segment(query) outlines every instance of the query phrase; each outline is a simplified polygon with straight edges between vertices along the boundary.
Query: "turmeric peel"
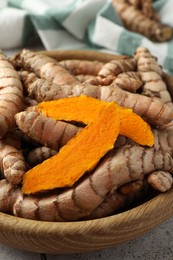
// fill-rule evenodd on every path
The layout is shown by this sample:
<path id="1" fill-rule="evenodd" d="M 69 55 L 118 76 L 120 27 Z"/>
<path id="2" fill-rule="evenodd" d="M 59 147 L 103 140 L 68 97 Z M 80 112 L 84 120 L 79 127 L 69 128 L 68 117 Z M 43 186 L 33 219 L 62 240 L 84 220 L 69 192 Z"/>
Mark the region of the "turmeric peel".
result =
<path id="1" fill-rule="evenodd" d="M 72 121 L 83 122 L 84 124 L 88 124 L 94 121 L 96 117 L 99 113 L 102 108 L 108 103 L 97 99 L 89 97 L 83 95 L 78 97 L 66 98 L 45 102 L 38 104 L 38 109 L 44 114 L 49 117 L 59 120 Z M 149 125 L 139 116 L 130 109 L 126 109 L 118 105 L 117 106 L 120 111 L 119 116 L 120 114 L 120 134 L 130 138 L 134 141 L 141 145 L 145 145 L 152 146 L 154 143 L 154 137 L 152 133 Z"/>
<path id="2" fill-rule="evenodd" d="M 99 116 L 95 118 L 95 121 L 90 123 L 63 147 L 59 152 L 59 153 L 43 162 L 42 164 L 38 165 L 27 172 L 25 174 L 23 181 L 23 186 L 22 190 L 24 194 L 30 194 L 42 191 L 49 190 L 56 188 L 73 186 L 73 185 L 86 171 L 90 171 L 96 166 L 98 162 L 107 152 L 113 148 L 116 139 L 119 133 L 119 126 L 120 122 L 119 117 L 117 106 L 115 103 L 111 102 L 111 103 L 106 104 L 104 108 L 100 111 Z"/>

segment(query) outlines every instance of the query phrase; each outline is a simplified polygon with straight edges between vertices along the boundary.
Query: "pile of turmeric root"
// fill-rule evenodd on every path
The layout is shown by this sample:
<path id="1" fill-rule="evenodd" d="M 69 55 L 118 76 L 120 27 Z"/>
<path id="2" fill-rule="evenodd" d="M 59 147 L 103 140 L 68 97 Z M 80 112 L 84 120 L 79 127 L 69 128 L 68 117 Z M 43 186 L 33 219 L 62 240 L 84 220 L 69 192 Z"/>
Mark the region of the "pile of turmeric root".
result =
<path id="1" fill-rule="evenodd" d="M 0 189 L 0 211 L 9 214 L 25 218 L 46 221 L 73 221 L 99 218 L 115 214 L 128 208 L 135 202 L 139 203 L 152 192 L 165 192 L 173 186 L 173 105 L 164 72 L 148 49 L 139 46 L 132 57 L 125 57 L 105 63 L 99 61 L 81 60 L 66 60 L 58 61 L 43 54 L 25 50 L 8 59 L 3 52 L 0 52 L 0 165 L 1 172 Z"/>

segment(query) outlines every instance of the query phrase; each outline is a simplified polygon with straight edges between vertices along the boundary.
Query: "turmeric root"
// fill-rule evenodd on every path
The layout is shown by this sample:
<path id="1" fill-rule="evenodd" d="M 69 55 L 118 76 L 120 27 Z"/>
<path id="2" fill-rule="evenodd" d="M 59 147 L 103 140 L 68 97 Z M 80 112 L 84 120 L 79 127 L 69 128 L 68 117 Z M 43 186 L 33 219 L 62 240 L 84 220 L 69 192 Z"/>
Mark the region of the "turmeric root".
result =
<path id="1" fill-rule="evenodd" d="M 32 150 L 31 150 L 29 154 L 27 155 L 26 160 L 29 165 L 29 166 L 33 167 L 36 166 L 36 165 L 41 163 L 45 160 L 51 157 L 57 153 L 57 151 L 52 149 L 48 147 L 43 146 L 41 147 L 36 148 Z"/>
<path id="2" fill-rule="evenodd" d="M 133 181 L 121 186 L 119 189 L 119 192 L 122 194 L 126 195 L 136 193 L 136 192 L 141 190 L 144 184 L 143 180 L 136 180 L 138 181 Z"/>
<path id="3" fill-rule="evenodd" d="M 154 145 L 155 149 L 160 150 L 164 151 L 162 152 L 168 152 L 173 158 L 173 130 L 168 130 L 170 129 L 166 130 L 167 129 L 163 130 L 160 130 L 160 131 L 156 129 L 151 130 L 153 131 L 155 143 Z"/>
<path id="4" fill-rule="evenodd" d="M 35 106 L 39 103 L 34 99 L 29 98 L 31 97 L 24 97 L 24 102 L 25 108 L 27 108 L 31 106 Z"/>
<path id="5" fill-rule="evenodd" d="M 74 137 L 76 133 L 82 129 L 80 127 L 73 125 L 69 123 L 61 122 L 51 118 L 48 118 L 42 114 L 37 111 L 27 110 L 29 111 L 24 111 L 16 114 L 15 117 L 16 122 L 20 129 L 31 138 L 35 140 L 43 145 L 58 151 L 60 147 L 61 147 L 67 143 L 70 139 Z"/>
<path id="6" fill-rule="evenodd" d="M 82 75 L 80 74 L 87 75 L 94 75 L 96 76 L 102 67 L 104 63 L 98 61 L 80 60 L 62 60 L 64 61 L 60 61 L 59 64 L 60 65 L 66 69 L 66 70 L 75 75 Z"/>
<path id="7" fill-rule="evenodd" d="M 17 69 L 18 68 L 22 68 L 30 71 L 33 72 L 39 77 L 46 79 L 51 82 L 59 85 L 70 84 L 78 83 L 78 80 L 66 70 L 61 66 L 59 65 L 58 64 L 56 60 L 45 55 L 36 53 L 29 50 L 24 49 L 18 56 L 11 59 L 11 61 Z"/>
<path id="8" fill-rule="evenodd" d="M 76 135 L 76 133 L 82 129 L 82 127 L 76 126 L 67 122 L 63 122 L 57 121 L 53 118 L 49 118 L 41 113 L 37 111 L 26 110 L 15 115 L 17 125 L 19 126 L 20 132 L 15 134 L 17 135 L 27 144 L 31 144 L 35 147 L 39 147 L 40 145 L 41 144 L 45 146 L 58 151 L 61 147 L 65 145 L 68 141 Z M 125 136 L 119 136 L 116 142 L 116 147 L 123 145 L 128 142 L 128 143 L 132 143 L 132 141 L 127 139 Z M 38 116 L 39 120 L 36 120 Z M 61 126 L 64 125 L 64 128 Z M 39 130 L 39 135 L 38 132 L 38 128 Z"/>
<path id="9" fill-rule="evenodd" d="M 84 96 L 68 98 L 63 99 L 46 102 L 40 103 L 37 107 L 47 116 L 58 120 L 73 121 L 82 122 L 86 124 L 93 122 L 101 110 L 105 107 L 107 103 L 90 97 Z M 130 109 L 125 109 L 122 107 L 118 106 L 120 119 L 120 134 L 126 136 L 130 138 L 134 141 L 142 145 L 152 146 L 154 142 L 154 138 L 149 125 L 140 117 L 136 114 Z"/>
<path id="10" fill-rule="evenodd" d="M 48 190 L 60 187 L 66 187 L 71 186 L 87 171 L 91 171 L 96 165 L 101 158 L 110 150 L 114 147 L 114 143 L 119 133 L 119 116 L 118 109 L 115 103 L 107 103 L 100 112 L 98 117 L 81 131 L 65 146 L 60 150 L 58 154 L 50 158 L 39 165 L 26 172 L 23 181 L 23 186 L 22 191 L 26 194 L 31 194 L 37 192 Z M 103 129 L 100 131 L 100 127 Z"/>
<path id="11" fill-rule="evenodd" d="M 156 125 L 162 125 L 171 121 L 173 117 L 173 113 L 172 109 L 165 104 L 158 100 L 138 94 L 130 93 L 126 91 L 119 88 L 114 82 L 109 86 L 104 86 L 100 87 L 95 85 L 87 84 L 66 85 L 64 86 L 53 85 L 43 79 L 36 78 L 38 79 L 32 83 L 28 85 L 28 90 L 30 98 L 35 98 L 38 102 L 58 99 L 66 97 L 78 96 L 83 95 L 94 97 L 106 101 L 113 101 L 122 106 L 128 108 L 132 108 L 134 112 L 145 118 L 149 122 Z"/>
<path id="12" fill-rule="evenodd" d="M 126 59 L 117 60 L 113 60 L 103 65 L 101 69 L 98 73 L 99 76 L 103 77 L 112 76 L 116 76 L 120 74 L 121 73 L 129 71 L 135 71 L 136 69 L 136 63 L 135 59 L 131 58 L 124 58 Z"/>
<path id="13" fill-rule="evenodd" d="M 161 100 L 154 98 L 149 97 L 135 93 L 130 93 L 126 91 L 121 89 L 113 82 L 109 87 L 102 87 L 101 90 L 100 99 L 109 102 L 113 101 L 124 107 L 133 109 L 134 112 L 144 118 L 145 118 L 145 120 L 153 125 L 158 126 L 164 125 L 172 121 L 173 113 L 173 112 L 172 108 L 162 102 Z"/>
<path id="14" fill-rule="evenodd" d="M 12 128 L 10 131 L 9 131 L 4 135 L 2 140 L 8 145 L 12 146 L 19 150 L 21 149 L 21 144 L 22 142 L 20 137 L 15 134 L 15 131 L 14 133 Z"/>
<path id="15" fill-rule="evenodd" d="M 30 73 L 25 72 L 21 72 L 20 75 L 21 77 L 26 90 L 27 90 L 29 97 L 36 100 L 38 102 L 55 99 L 59 99 L 64 97 L 77 96 L 81 95 L 82 94 L 89 96 L 96 97 L 98 97 L 99 93 L 99 89 L 98 86 L 96 86 L 89 84 L 84 84 L 84 85 L 79 82 L 79 84 L 66 85 L 62 85 L 54 84 L 46 80 L 39 78 L 35 75 L 36 76 L 30 76 Z"/>
<path id="16" fill-rule="evenodd" d="M 143 84 L 143 82 L 141 81 L 139 73 L 137 72 L 129 71 L 131 72 L 122 73 L 117 76 L 114 81 L 114 83 L 118 85 L 118 87 L 120 87 L 122 89 L 135 93 Z"/>
<path id="17" fill-rule="evenodd" d="M 151 19 L 153 19 L 159 21 L 160 21 L 159 15 L 158 14 L 154 9 L 152 5 L 152 0 L 127 0 L 127 2 L 134 6 L 134 7 L 138 9 L 146 16 Z"/>
<path id="18" fill-rule="evenodd" d="M 101 218 L 104 217 L 109 216 L 114 213 L 118 211 L 120 209 L 125 207 L 125 202 L 127 198 L 127 196 L 125 196 L 117 191 L 113 192 L 109 192 L 111 193 L 107 194 L 105 198 L 99 206 L 88 216 L 84 218 L 84 220 Z"/>
<path id="19" fill-rule="evenodd" d="M 18 112 L 22 110 L 24 106 L 23 101 L 23 88 L 20 79 L 17 72 L 14 69 L 12 65 L 8 61 L 6 56 L 1 52 L 0 53 L 0 138 L 2 138 L 5 133 L 11 128 L 15 126 L 15 124 L 14 115 Z"/>
<path id="20" fill-rule="evenodd" d="M 133 203 L 138 200 L 138 201 L 143 197 L 146 195 L 147 189 L 145 182 L 141 181 L 134 181 L 124 185 L 117 190 L 109 192 L 106 196 L 102 203 L 88 216 L 83 219 L 93 219 L 100 218 L 112 215 L 117 213 L 121 210 L 125 210 Z"/>
<path id="21" fill-rule="evenodd" d="M 35 195 L 24 195 L 19 188 L 13 186 L 5 180 L 0 180 L 0 211 L 13 214 L 20 217 L 40 220 L 53 221 L 68 221 L 77 220 L 90 215 L 103 201 L 108 193 L 115 190 L 123 185 L 132 181 L 139 180 L 143 175 L 146 176 L 151 172 L 158 171 L 173 172 L 173 159 L 168 153 L 164 153 L 151 148 L 146 148 L 139 146 L 126 145 L 105 156 L 104 160 L 99 164 L 93 172 L 83 178 L 78 185 L 65 190 L 60 193 L 46 194 L 43 197 Z"/>
<path id="22" fill-rule="evenodd" d="M 3 176 L 11 183 L 14 185 L 21 183 L 24 174 L 26 170 L 26 164 L 23 156 L 20 152 L 19 150 L 18 150 L 14 147 L 5 143 L 5 142 L 1 140 L 0 143 L 0 152 L 1 150 L 0 157 L 0 167 L 2 171 Z"/>
<path id="23" fill-rule="evenodd" d="M 99 85 L 100 82 L 98 80 L 96 76 L 90 75 L 80 74 L 75 77 L 82 83 L 90 81 L 89 82 L 89 83 L 95 85 Z"/>
<path id="24" fill-rule="evenodd" d="M 163 75 L 162 69 L 160 67 L 157 63 L 156 59 L 154 59 L 148 49 L 143 47 L 139 47 L 136 51 L 137 67 L 142 79 L 144 82 L 142 94 L 145 95 L 152 97 L 156 97 L 160 99 L 163 103 L 167 104 L 172 107 L 172 100 L 169 92 L 168 91 L 166 84 L 163 80 L 161 76 Z"/>
<path id="25" fill-rule="evenodd" d="M 88 124 L 92 122 L 93 122 L 100 112 L 107 104 L 107 102 L 99 100 L 95 98 L 90 97 L 83 95 L 75 97 L 67 98 L 66 98 L 44 102 L 39 103 L 36 109 L 41 112 L 45 115 L 51 118 L 53 118 L 57 120 L 72 121 L 81 122 L 87 125 Z M 119 109 L 121 109 L 120 106 Z"/>
<path id="26" fill-rule="evenodd" d="M 124 0 L 112 0 L 113 8 L 115 9 L 123 23 L 125 27 L 131 31 L 136 32 L 145 36 L 151 40 L 154 41 L 158 42 L 162 42 L 167 41 L 171 39 L 173 35 L 173 31 L 171 27 L 164 25 L 158 21 L 157 20 L 148 18 L 142 11 L 138 9 L 133 5 L 131 5 Z"/>
<path id="27" fill-rule="evenodd" d="M 161 192 L 165 192 L 169 190 L 172 186 L 173 182 L 173 178 L 171 174 L 168 172 L 161 171 L 157 171 L 152 173 L 147 177 L 147 182 L 155 189 Z"/>
<path id="28" fill-rule="evenodd" d="M 103 86 L 107 86 L 111 84 L 115 78 L 115 76 L 108 76 L 105 78 L 99 77 L 101 76 L 85 75 L 79 75 L 75 77 L 82 83 L 88 83 L 92 85 Z"/>

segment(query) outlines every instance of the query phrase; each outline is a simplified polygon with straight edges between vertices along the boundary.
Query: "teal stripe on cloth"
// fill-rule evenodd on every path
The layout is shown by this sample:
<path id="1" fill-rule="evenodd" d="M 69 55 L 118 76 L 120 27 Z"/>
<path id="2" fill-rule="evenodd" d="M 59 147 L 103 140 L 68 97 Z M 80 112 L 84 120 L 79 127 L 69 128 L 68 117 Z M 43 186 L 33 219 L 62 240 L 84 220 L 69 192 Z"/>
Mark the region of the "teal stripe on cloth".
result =
<path id="1" fill-rule="evenodd" d="M 87 39 L 87 41 L 97 48 L 100 48 L 102 46 L 100 41 L 100 46 L 99 44 L 95 44 L 93 41 L 93 40 L 95 33 L 95 21 L 92 21 L 89 25 L 88 29 L 85 35 L 85 39 Z"/>
<path id="2" fill-rule="evenodd" d="M 138 47 L 142 44 L 141 43 L 143 37 L 141 35 L 131 32 L 128 31 L 124 29 L 120 36 L 117 49 L 117 52 L 121 54 L 128 55 L 132 56 L 134 53 L 137 47 Z"/>
<path id="3" fill-rule="evenodd" d="M 153 2 L 153 6 L 156 11 L 158 11 L 164 6 L 167 1 L 168 0 L 156 0 Z"/>
<path id="4" fill-rule="evenodd" d="M 165 59 L 163 66 L 168 72 L 169 74 L 173 75 L 173 41 L 170 41 L 168 45 L 167 54 L 168 52 L 168 54 Z"/>
<path id="5" fill-rule="evenodd" d="M 23 29 L 22 36 L 22 44 L 23 46 L 27 46 L 33 43 L 39 39 L 39 37 L 37 32 L 33 25 L 32 20 L 31 22 L 31 17 L 28 15 L 25 16 L 25 17 Z"/>
<path id="6" fill-rule="evenodd" d="M 112 5 L 111 0 L 110 2 L 106 3 L 104 7 L 99 11 L 101 12 L 98 12 L 97 16 L 101 15 L 102 16 L 106 18 L 116 24 L 121 25 L 122 25 L 122 23 L 115 11 Z"/>
<path id="7" fill-rule="evenodd" d="M 8 0 L 7 4 L 9 7 L 13 7 L 20 8 L 22 7 L 22 4 L 23 0 Z"/>
<path id="8" fill-rule="evenodd" d="M 30 15 L 31 18 L 34 24 L 36 29 L 41 30 L 47 30 L 52 29 L 50 30 L 55 30 L 55 31 L 63 28 L 62 25 L 59 24 L 54 18 L 47 15 Z"/>
<path id="9" fill-rule="evenodd" d="M 74 0 L 74 1 L 70 3 L 64 8 L 56 7 L 48 9 L 45 13 L 45 15 L 53 18 L 57 21 L 62 23 L 73 11 L 76 5 L 77 0 Z"/>

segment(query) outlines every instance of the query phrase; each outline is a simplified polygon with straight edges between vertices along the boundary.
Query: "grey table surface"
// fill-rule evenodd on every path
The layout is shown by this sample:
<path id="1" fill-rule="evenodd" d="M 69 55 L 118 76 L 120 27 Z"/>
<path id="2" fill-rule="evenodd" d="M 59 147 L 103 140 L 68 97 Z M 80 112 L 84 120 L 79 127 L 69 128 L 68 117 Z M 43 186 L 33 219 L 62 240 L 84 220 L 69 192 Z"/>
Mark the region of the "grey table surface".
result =
<path id="1" fill-rule="evenodd" d="M 152 230 L 144 235 L 126 243 L 110 248 L 93 252 L 87 253 L 80 253 L 68 255 L 58 255 L 42 254 L 23 251 L 16 249 L 8 247 L 5 245 L 0 244 L 0 260 L 130 260 L 134 259 L 151 260 L 157 259 L 158 260 L 173 260 L 173 216 L 156 228 Z M 4 52 L 9 56 L 10 56 L 21 49 L 17 49 L 15 50 L 10 50 Z M 39 46 L 34 49 L 44 49 Z"/>

